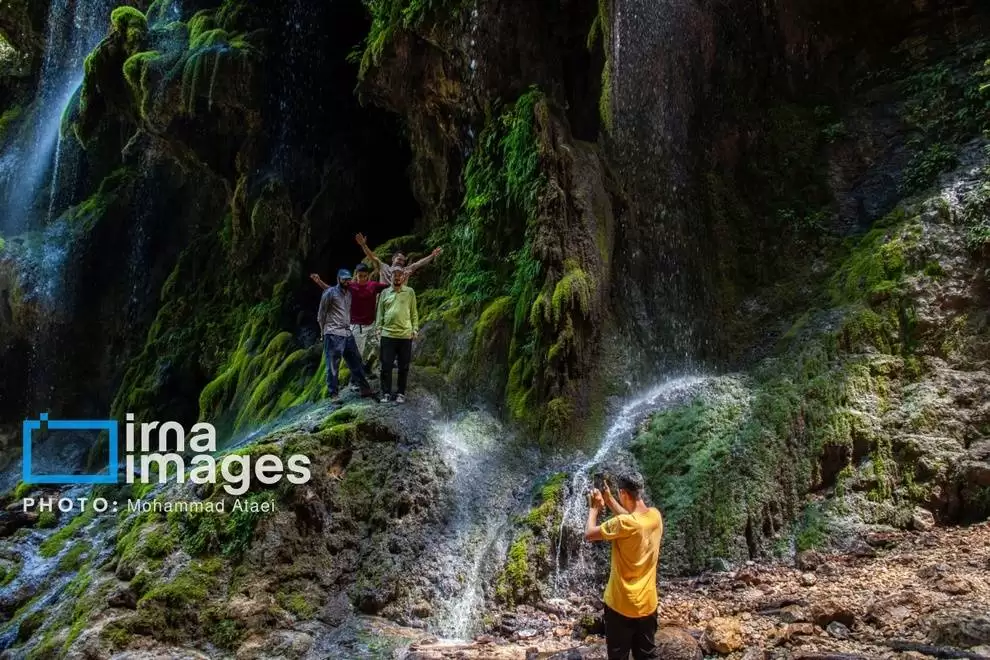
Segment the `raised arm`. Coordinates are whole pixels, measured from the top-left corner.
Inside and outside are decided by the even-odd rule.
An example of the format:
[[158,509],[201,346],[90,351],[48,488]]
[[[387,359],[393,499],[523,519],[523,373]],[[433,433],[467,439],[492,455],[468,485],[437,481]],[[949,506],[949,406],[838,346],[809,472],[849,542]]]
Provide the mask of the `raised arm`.
[[330,285],[323,281],[317,272],[310,275],[310,279],[320,287],[324,291],[330,288]]
[[382,263],[379,257],[368,247],[366,238],[362,233],[358,233],[355,238],[356,241],[363,251],[367,258],[370,258],[377,268],[380,268]]
[[586,530],[584,536],[586,541],[599,541],[604,540],[601,529],[597,522],[599,514],[604,505],[602,494],[598,489],[594,489],[591,494],[590,499],[591,499],[586,526]]
[[422,259],[408,266],[407,270],[411,273],[425,266],[442,253],[442,248],[437,247],[431,253]]
[[612,511],[616,515],[620,515],[630,513],[624,509],[618,501],[614,499],[611,492],[607,480],[604,483],[604,491],[603,496],[604,502]]

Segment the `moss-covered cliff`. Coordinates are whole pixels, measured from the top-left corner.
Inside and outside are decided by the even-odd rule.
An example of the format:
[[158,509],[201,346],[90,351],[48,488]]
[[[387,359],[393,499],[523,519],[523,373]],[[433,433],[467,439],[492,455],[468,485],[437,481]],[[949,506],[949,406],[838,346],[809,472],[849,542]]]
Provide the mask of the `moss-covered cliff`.
[[[344,1],[155,0],[114,5],[60,122],[61,154],[78,165],[66,180],[50,164],[36,197],[53,201],[0,228],[0,467],[15,463],[16,423],[45,409],[56,415],[213,421],[241,453],[306,451],[316,459],[313,484],[248,495],[280,504],[277,516],[4,517],[13,544],[34,537],[68,598],[42,622],[39,589],[21,586],[22,561],[0,560],[1,609],[18,627],[12,645],[37,658],[150,647],[160,651],[302,656],[356,610],[424,625],[431,609],[416,557],[446,532],[452,505],[446,458],[424,415],[432,392],[446,413],[479,404],[496,409],[522,444],[569,451],[600,430],[610,398],[685,371],[725,371],[691,404],[656,414],[631,446],[667,519],[666,569],[684,571],[830,542],[849,544],[862,529],[912,524],[919,505],[947,524],[981,519],[989,514],[987,473],[987,157],[980,133],[988,128],[986,14],[976,3],[891,2],[865,8],[851,1],[685,2],[384,0]],[[319,292],[304,276],[355,264],[357,231],[367,233],[384,258],[400,248],[412,257],[442,245],[443,256],[416,277],[424,329],[416,346],[414,384],[423,406],[412,413],[335,411],[323,405],[323,358],[314,317]],[[545,597],[568,479],[556,473],[522,492],[500,568],[484,596],[501,607]],[[8,154],[37,109],[45,26],[39,3],[9,2],[0,7],[0,144]],[[178,489],[168,493],[121,491],[114,495],[227,500],[219,491]],[[270,434],[268,424],[287,415],[290,425]],[[22,483],[3,502],[34,492]],[[107,542],[87,548],[86,534]]]

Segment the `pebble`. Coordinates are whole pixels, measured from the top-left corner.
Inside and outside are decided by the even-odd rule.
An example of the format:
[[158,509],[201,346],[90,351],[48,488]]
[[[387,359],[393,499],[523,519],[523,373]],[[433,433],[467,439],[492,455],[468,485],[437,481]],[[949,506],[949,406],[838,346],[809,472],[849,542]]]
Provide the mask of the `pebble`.
[[847,639],[850,635],[850,629],[843,624],[837,621],[833,621],[825,628],[828,634],[837,639]]

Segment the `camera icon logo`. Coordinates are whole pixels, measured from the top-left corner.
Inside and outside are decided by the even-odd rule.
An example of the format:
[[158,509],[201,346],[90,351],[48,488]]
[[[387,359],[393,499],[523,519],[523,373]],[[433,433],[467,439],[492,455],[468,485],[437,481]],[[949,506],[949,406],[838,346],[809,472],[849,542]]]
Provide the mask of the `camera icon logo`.
[[[23,458],[22,481],[27,484],[111,484],[118,483],[118,424],[116,420],[50,420],[48,413],[42,413],[37,420],[23,420]],[[107,453],[107,470],[105,474],[33,474],[33,434],[43,429],[54,431],[92,431],[107,432],[109,445]]]

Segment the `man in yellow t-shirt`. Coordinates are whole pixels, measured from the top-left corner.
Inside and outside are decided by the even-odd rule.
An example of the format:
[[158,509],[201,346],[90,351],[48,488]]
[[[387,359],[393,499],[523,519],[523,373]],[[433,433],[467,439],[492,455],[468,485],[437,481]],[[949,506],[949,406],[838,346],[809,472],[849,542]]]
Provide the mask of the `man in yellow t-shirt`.
[[[592,489],[585,538],[589,541],[610,541],[612,545],[610,577],[604,593],[606,642],[608,660],[627,660],[631,651],[635,660],[657,658],[654,639],[657,629],[657,612],[658,602],[656,576],[663,525],[661,514],[656,508],[648,507],[642,498],[645,488],[642,476],[636,473],[629,473],[617,478],[618,502],[614,499],[606,482],[604,494],[597,489]],[[616,515],[598,526],[599,513],[607,505]]]

